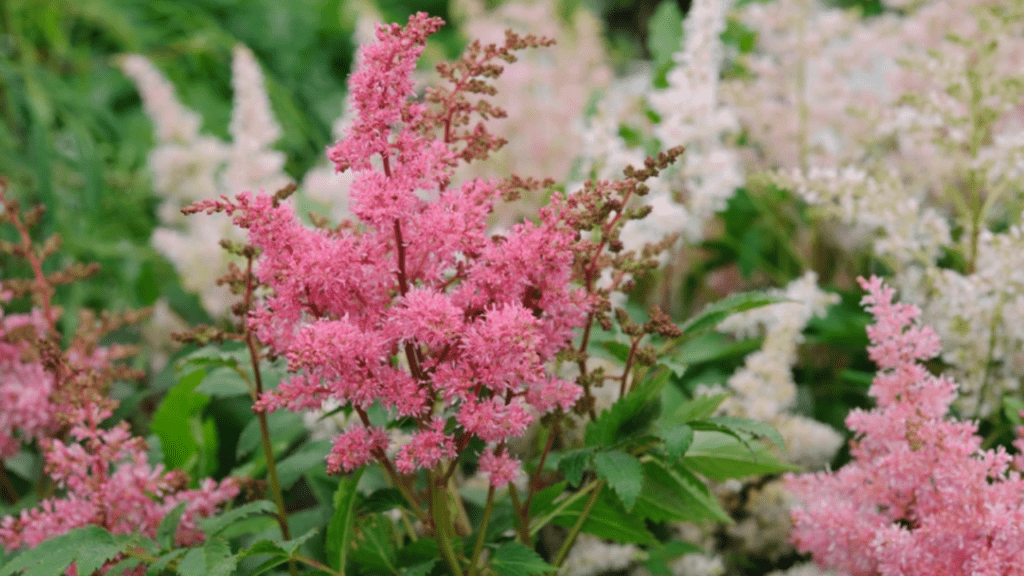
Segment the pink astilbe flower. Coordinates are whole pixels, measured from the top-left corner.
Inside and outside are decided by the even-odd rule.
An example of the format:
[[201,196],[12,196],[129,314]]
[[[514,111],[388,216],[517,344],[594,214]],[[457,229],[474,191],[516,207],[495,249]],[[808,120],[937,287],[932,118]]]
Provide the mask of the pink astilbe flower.
[[492,60],[515,60],[509,51],[546,42],[509,33],[504,47],[473,44],[459,63],[439,67],[439,74],[451,82],[452,88],[428,88],[424,99],[416,99],[411,77],[427,36],[442,26],[442,20],[417,13],[405,26],[377,26],[377,43],[363,48],[349,86],[354,117],[343,139],[327,151],[339,171],[351,171],[350,206],[358,221],[329,228],[310,229],[299,223],[288,204],[264,194],[241,193],[232,199],[200,202],[191,210],[225,211],[249,234],[250,242],[260,251],[255,276],[270,292],[249,317],[256,334],[274,353],[287,359],[294,376],[258,400],[257,409],[313,409],[328,399],[353,407],[362,424],[340,435],[327,461],[330,472],[349,471],[374,459],[385,460],[388,441],[383,429],[371,429],[365,410],[376,403],[399,417],[413,418],[417,430],[411,443],[400,450],[395,468],[404,474],[455,460],[475,435],[499,449],[507,439],[521,434],[540,414],[571,407],[581,394],[579,386],[551,378],[545,365],[572,343],[573,329],[583,324],[592,302],[584,290],[571,286],[576,232],[567,222],[565,203],[557,196],[536,221],[519,224],[503,235],[488,236],[487,219],[497,198],[528,185],[475,179],[456,186],[449,184],[456,164],[484,156],[500,144],[480,124],[467,128],[472,112],[486,119],[493,110],[483,102],[471,103],[466,94],[488,94],[486,80],[501,70]]
[[148,465],[143,439],[130,435],[126,422],[106,431],[97,426],[100,421],[110,416],[110,411],[91,406],[78,410],[79,423],[71,429],[70,435],[78,441],[67,444],[52,440],[46,452],[46,471],[66,493],[65,497],[45,499],[38,508],[22,510],[18,517],[8,516],[0,519],[0,545],[9,550],[36,546],[44,540],[58,536],[76,528],[92,524],[120,534],[140,533],[153,538],[162,519],[180,502],[188,503],[175,535],[176,545],[187,546],[202,542],[204,534],[196,527],[196,519],[214,514],[219,506],[238,494],[239,486],[230,478],[219,483],[207,478],[198,490],[184,490],[187,479],[180,471],[165,472],[162,465]]
[[481,454],[479,461],[479,472],[484,473],[488,475],[490,485],[496,487],[503,486],[515,480],[519,472],[519,462],[511,457],[505,452],[497,454],[489,449]]
[[915,306],[892,303],[893,291],[874,278],[860,283],[870,293],[862,300],[877,322],[868,329],[871,357],[881,368],[870,390],[879,405],[871,411],[855,410],[847,419],[847,426],[857,434],[852,447],[853,461],[836,472],[789,477],[788,486],[802,502],[793,512],[793,539],[799,550],[811,553],[820,565],[853,575],[912,576],[921,575],[1024,574],[1024,551],[1019,544],[1024,533],[1024,484],[1018,471],[1009,469],[1012,459],[1002,448],[982,451],[975,424],[945,417],[957,392],[953,381],[933,376],[919,363],[940,353],[938,338],[929,327],[914,325],[920,312]]

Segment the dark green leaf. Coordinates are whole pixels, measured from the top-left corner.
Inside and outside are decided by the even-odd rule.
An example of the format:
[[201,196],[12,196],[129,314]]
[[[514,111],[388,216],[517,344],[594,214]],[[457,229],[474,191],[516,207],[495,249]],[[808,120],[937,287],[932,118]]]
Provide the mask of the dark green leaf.
[[643,482],[643,472],[639,460],[629,454],[616,450],[606,452],[598,452],[593,459],[598,476],[604,479],[620,499],[628,513],[632,509],[640,492]]
[[174,536],[188,502],[182,501],[169,511],[167,515],[160,522],[156,535],[156,542],[164,549],[171,549],[174,545]]
[[621,362],[625,362],[629,353],[630,347],[624,343],[612,340],[602,342],[604,349],[611,353],[613,357]]
[[158,557],[156,561],[151,564],[147,569],[147,576],[159,576],[169,564],[177,560],[190,550],[186,548],[180,548],[168,552]]
[[557,463],[558,469],[562,471],[567,481],[574,486],[578,486],[582,480],[583,473],[590,467],[591,457],[594,451],[593,448],[584,448],[558,454]]
[[556,498],[565,492],[568,482],[563,481],[543,489],[535,493],[530,503],[530,516],[535,517],[551,509]]
[[332,440],[324,439],[311,442],[302,446],[299,450],[279,462],[277,471],[282,490],[287,490],[310,468],[316,466],[326,466],[325,458],[332,448]]
[[649,548],[647,560],[642,565],[655,576],[674,576],[668,565],[670,562],[686,554],[703,554],[704,550],[698,546],[688,542],[677,540],[673,540],[662,545]]
[[276,514],[276,508],[274,504],[266,500],[260,500],[240,505],[215,516],[199,520],[198,524],[208,535],[213,536],[217,535],[233,524],[250,516],[261,514]]
[[362,500],[359,505],[360,511],[369,513],[382,512],[405,506],[405,500],[400,491],[396,488],[387,487],[378,489]]
[[344,570],[353,532],[358,494],[356,488],[365,468],[362,467],[352,473],[343,477],[334,496],[333,502],[335,511],[326,532],[326,547],[328,564],[336,570]]
[[728,393],[720,393],[712,395],[700,395],[686,402],[676,409],[674,413],[664,419],[667,423],[676,424],[683,424],[703,420],[712,415],[729,395]]
[[736,357],[741,357],[760,348],[763,342],[763,338],[753,338],[736,341],[729,336],[714,331],[701,334],[680,344],[665,355],[680,364],[687,366]]
[[597,419],[588,423],[585,434],[585,442],[587,446],[602,447],[614,447],[625,441],[642,436],[647,433],[660,411],[660,396],[662,389],[669,380],[671,374],[668,369],[662,368],[651,371],[638,386],[599,415]]
[[393,526],[390,520],[381,514],[376,514],[358,520],[355,532],[355,547],[348,556],[366,570],[391,574],[397,573],[397,561]]
[[533,550],[517,542],[508,542],[501,545],[494,550],[491,557],[491,567],[498,574],[502,576],[527,576],[549,572],[558,568],[547,563]]

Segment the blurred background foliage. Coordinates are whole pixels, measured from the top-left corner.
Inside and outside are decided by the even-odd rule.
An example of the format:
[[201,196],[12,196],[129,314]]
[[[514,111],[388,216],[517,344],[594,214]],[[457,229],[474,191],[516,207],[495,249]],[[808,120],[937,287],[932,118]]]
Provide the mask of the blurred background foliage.
[[[276,147],[287,155],[286,172],[297,180],[322,157],[345,97],[345,82],[355,50],[353,39],[357,14],[370,7],[388,21],[401,21],[420,9],[450,20],[448,0],[45,0],[6,0],[0,4],[0,173],[10,179],[12,193],[27,203],[43,203],[48,210],[38,234],[60,234],[65,248],[47,264],[55,269],[71,261],[100,263],[99,275],[65,288],[56,298],[65,308],[121,309],[148,306],[162,296],[176,302],[175,309],[192,309],[190,322],[209,320],[193,297],[184,293],[175,269],[149,245],[159,200],[153,193],[145,161],[154,141],[152,122],[144,114],[136,88],[117,67],[118,58],[131,52],[147,56],[171,80],[182,103],[203,116],[202,132],[226,138],[231,110],[231,49],[239,42],[251,48],[263,68],[274,113],[284,132]],[[726,229],[718,242],[706,245],[710,255],[706,266],[695,268],[686,282],[699,287],[714,270],[738,265],[746,278],[765,272],[777,286],[797,276],[804,266],[786,254],[791,228],[799,223],[780,206],[792,206],[792,199],[762,194],[756,206],[748,194],[739,194],[723,217]],[[654,70],[668,70],[682,34],[680,24],[690,0],[560,0],[560,13],[566,17],[581,5],[598,15],[605,24],[605,43],[618,70],[639,59],[653,61]],[[450,23],[428,46],[426,62],[457,57],[468,40]],[[750,50],[754,33],[730,24],[723,37],[737,50]],[[838,0],[843,6],[859,5],[866,16],[878,13],[878,0]],[[5,275],[25,275],[16,262],[0,260]],[[822,418],[836,424],[839,414]],[[863,336],[850,345],[862,346]]]

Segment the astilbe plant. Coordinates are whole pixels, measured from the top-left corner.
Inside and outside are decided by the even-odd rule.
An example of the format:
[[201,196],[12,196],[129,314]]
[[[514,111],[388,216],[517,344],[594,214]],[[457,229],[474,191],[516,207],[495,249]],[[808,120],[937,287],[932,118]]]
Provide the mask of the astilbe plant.
[[950,574],[1024,574],[1024,550],[1019,546],[1024,518],[1024,482],[1020,474],[1023,459],[1009,455],[1002,447],[984,451],[975,423],[955,421],[946,416],[958,388],[952,380],[931,375],[922,363],[940,353],[940,341],[933,330],[916,322],[920,312],[916,305],[893,303],[894,292],[875,277],[860,283],[868,292],[863,301],[876,323],[868,328],[870,357],[880,366],[870,391],[878,405],[873,411],[854,410],[847,419],[847,425],[856,435],[851,452],[854,460],[836,472],[790,477],[788,486],[802,501],[793,514],[794,540],[800,550],[811,553],[819,564],[856,576]]
[[[6,182],[0,179],[0,201],[3,221],[15,229],[17,241],[4,241],[3,252],[24,260],[32,271],[31,279],[5,278],[0,289],[5,304],[15,297],[31,296],[34,306],[26,313],[3,313],[0,322],[0,458],[12,457],[32,442],[44,452],[45,472],[50,480],[47,496],[59,487],[64,495],[44,497],[36,508],[23,508],[19,515],[0,518],[0,546],[9,551],[32,547],[82,526],[98,526],[116,534],[155,534],[162,519],[179,503],[187,503],[174,540],[184,547],[202,541],[204,535],[196,527],[196,519],[213,514],[220,504],[236,496],[240,487],[232,478],[219,483],[206,478],[197,490],[188,490],[187,475],[148,464],[145,441],[131,434],[125,421],[109,429],[100,427],[118,403],[106,395],[113,380],[139,378],[139,374],[117,361],[133,353],[132,347],[100,344],[101,338],[124,324],[137,322],[144,314],[129,312],[118,315],[81,312],[77,328],[65,345],[58,325],[63,311],[53,302],[56,286],[86,278],[96,267],[78,265],[46,274],[42,263],[60,247],[56,235],[40,245],[34,244],[29,231],[41,213],[40,207],[22,214],[19,204],[6,196]],[[0,466],[0,479],[9,504],[20,499],[4,469]],[[40,483],[40,496],[48,484]]]
[[[327,458],[328,472],[352,471],[371,462],[378,463],[433,538],[452,573],[476,572],[496,488],[510,487],[521,541],[531,545],[530,502],[538,477],[533,475],[525,504],[514,487],[522,465],[508,444],[538,420],[557,423],[571,409],[596,419],[592,390],[613,377],[621,397],[637,385],[632,368],[654,364],[654,350],[639,344],[646,334],[680,335],[667,316],[653,310],[650,323],[636,324],[620,312],[617,319],[631,344],[622,374],[588,373],[586,350],[593,323],[612,329],[611,290],[623,289],[630,275],[654,267],[653,254],[664,245],[625,252],[618,237],[624,223],[650,211],[625,207],[632,196],[647,193],[644,183],[682,153],[677,148],[647,161],[645,168],[627,168],[624,180],[588,182],[580,192],[566,196],[556,191],[535,220],[517,224],[504,234],[488,235],[487,220],[495,203],[551,184],[513,176],[506,181],[475,179],[453,186],[450,178],[458,164],[484,158],[504,144],[472,116],[486,120],[502,113],[485,99],[495,91],[488,81],[501,73],[500,61],[514,62],[513,51],[550,44],[551,40],[507,33],[503,45],[471,43],[461,61],[437,66],[448,87],[428,87],[422,99],[416,98],[411,77],[427,36],[442,26],[442,20],[417,13],[405,25],[377,25],[375,44],[362,47],[350,84],[352,120],[343,139],[327,150],[338,171],[353,172],[348,204],[356,219],[332,227],[321,221],[314,230],[301,225],[283,194],[243,193],[195,203],[188,212],[225,212],[246,231],[257,255],[253,274],[267,294],[253,306],[248,322],[255,337],[274,355],[286,358],[293,376],[259,398],[254,409],[318,410],[327,400],[351,410],[357,423],[338,435]],[[455,546],[456,538],[470,534],[460,498],[451,489],[461,463],[474,462],[489,479],[487,506],[471,556]],[[561,563],[601,490],[596,480],[569,502],[589,494],[588,505],[554,562]],[[565,359],[580,368],[576,382],[560,377],[549,368]],[[388,427],[413,428],[411,440],[392,447]],[[374,406],[387,410],[391,426],[372,422]],[[576,328],[585,330],[579,349],[572,346]],[[426,491],[417,490],[417,479],[426,477]],[[537,470],[552,445],[551,434]],[[603,273],[611,282],[598,286]]]

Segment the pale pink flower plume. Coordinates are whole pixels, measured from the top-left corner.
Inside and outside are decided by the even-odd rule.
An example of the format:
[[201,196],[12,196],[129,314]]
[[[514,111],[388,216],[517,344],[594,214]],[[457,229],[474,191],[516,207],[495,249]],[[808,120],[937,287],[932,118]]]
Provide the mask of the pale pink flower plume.
[[931,328],[916,324],[920,311],[916,306],[893,303],[893,291],[876,278],[860,283],[869,292],[862,301],[875,318],[875,324],[868,328],[870,357],[881,367],[869,392],[879,405],[871,411],[854,410],[847,419],[847,425],[856,435],[852,448],[853,461],[836,472],[790,476],[788,486],[802,501],[793,512],[793,540],[800,551],[809,552],[820,565],[856,576],[905,576],[989,574],[1024,574],[1024,549],[1020,545],[1024,530],[1024,487],[1017,462],[1004,449],[982,450],[976,424],[945,417],[956,394],[956,383],[933,375],[920,363],[940,353],[939,339]]

